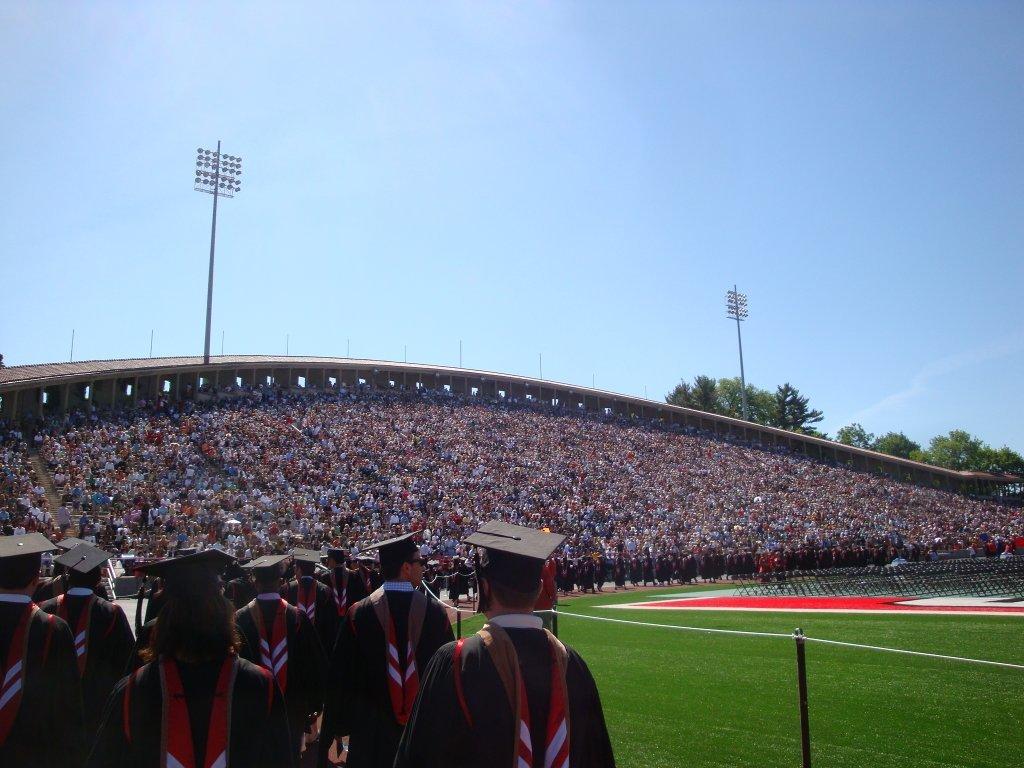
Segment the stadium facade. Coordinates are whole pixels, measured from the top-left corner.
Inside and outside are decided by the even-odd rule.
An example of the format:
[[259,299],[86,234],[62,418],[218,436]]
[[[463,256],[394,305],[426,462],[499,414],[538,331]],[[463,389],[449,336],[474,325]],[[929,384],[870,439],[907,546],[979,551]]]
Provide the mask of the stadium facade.
[[211,400],[232,398],[229,388],[271,386],[303,391],[328,391],[356,387],[448,390],[468,398],[534,400],[611,416],[640,419],[699,429],[716,435],[770,447],[780,447],[824,461],[832,461],[855,470],[873,472],[923,485],[987,496],[996,495],[1019,483],[1021,478],[981,472],[955,471],[854,447],[828,440],[651,400],[591,388],[504,373],[434,365],[332,357],[234,355],[214,357],[205,365],[201,356],[105,360],[27,365],[0,368],[0,418],[19,423],[59,415],[91,405],[98,408],[121,408],[162,395],[174,399]]

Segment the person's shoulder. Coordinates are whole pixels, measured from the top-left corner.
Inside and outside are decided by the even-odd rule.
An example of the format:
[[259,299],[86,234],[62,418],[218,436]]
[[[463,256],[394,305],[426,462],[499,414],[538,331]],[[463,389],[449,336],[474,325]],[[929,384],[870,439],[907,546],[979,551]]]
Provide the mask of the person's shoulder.
[[93,610],[98,610],[106,614],[124,613],[123,609],[117,604],[100,595],[96,595],[93,604]]
[[237,665],[236,682],[246,686],[257,686],[264,690],[268,682],[272,679],[269,671],[263,667],[239,656],[236,660]]
[[563,643],[567,653],[567,673],[572,674],[581,675],[592,682],[593,678],[588,666],[583,658],[575,649],[568,645]]
[[461,641],[450,641],[440,646],[432,656],[428,665],[429,669],[433,670],[435,674],[446,674],[450,672],[453,666],[456,649]]
[[57,636],[66,634],[70,641],[71,635],[71,631],[69,626],[66,621],[55,614],[44,610],[39,606],[40,610],[34,612],[29,624],[30,628],[41,629],[51,632]]
[[59,606],[59,601],[57,597],[53,597],[39,603],[38,602],[38,607],[47,614],[55,614]]

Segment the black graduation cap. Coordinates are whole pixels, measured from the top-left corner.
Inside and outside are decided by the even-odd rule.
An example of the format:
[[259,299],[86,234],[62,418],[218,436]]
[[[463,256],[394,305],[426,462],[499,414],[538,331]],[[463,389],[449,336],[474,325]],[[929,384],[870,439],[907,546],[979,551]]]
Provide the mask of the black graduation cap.
[[79,546],[88,544],[89,543],[77,537],[66,537],[55,543],[56,547],[64,551],[70,551]]
[[39,555],[43,553],[55,551],[59,548],[43,535],[38,533],[30,533],[25,535],[15,536],[0,536],[0,559],[4,559],[32,555]]
[[65,553],[56,558],[54,562],[59,564],[71,571],[86,574],[103,566],[112,556],[111,554],[88,544],[84,543]]
[[319,564],[321,556],[319,550],[312,550],[301,548],[295,548],[291,550],[290,555],[297,561],[315,564]]
[[382,568],[389,568],[408,560],[411,555],[418,553],[419,548],[412,540],[416,533],[409,533],[373,544],[363,548],[367,551],[378,550]]
[[480,568],[484,576],[515,590],[526,593],[531,592],[538,587],[545,560],[565,541],[565,536],[497,521],[489,521],[463,541],[481,548],[479,560]]
[[163,577],[165,590],[186,596],[197,591],[203,591],[217,588],[217,578],[221,572],[234,558],[220,550],[211,548],[204,551],[159,561],[145,565],[140,569],[149,575]]
[[262,575],[271,570],[280,576],[282,570],[281,566],[291,555],[264,555],[241,566],[242,569],[249,571],[259,571]]
[[326,556],[328,559],[332,559],[342,564],[347,558],[348,554],[346,550],[341,548],[332,548],[327,548]]

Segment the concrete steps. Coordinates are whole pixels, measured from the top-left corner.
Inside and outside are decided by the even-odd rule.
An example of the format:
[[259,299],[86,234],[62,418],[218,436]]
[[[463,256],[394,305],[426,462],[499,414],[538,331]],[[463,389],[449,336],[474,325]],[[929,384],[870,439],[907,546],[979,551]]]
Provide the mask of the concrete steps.
[[45,463],[37,453],[34,452],[29,454],[29,462],[36,480],[44,489],[49,513],[54,516],[59,508],[61,503],[61,497],[58,493],[54,485],[53,480]]

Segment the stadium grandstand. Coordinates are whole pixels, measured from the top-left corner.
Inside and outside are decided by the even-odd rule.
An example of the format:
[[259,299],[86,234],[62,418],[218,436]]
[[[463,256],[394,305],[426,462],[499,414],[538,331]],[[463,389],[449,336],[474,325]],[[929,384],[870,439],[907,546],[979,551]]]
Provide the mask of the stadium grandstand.
[[947,470],[821,439],[626,395],[519,376],[458,368],[329,357],[226,356],[137,359],[19,366],[0,369],[3,467],[0,508],[6,532],[59,528],[64,535],[84,535],[121,554],[165,557],[180,548],[219,544],[240,557],[255,557],[287,546],[362,545],[409,526],[422,532],[426,552],[443,558],[467,554],[460,539],[482,520],[493,518],[560,531],[569,536],[562,558],[598,557],[633,580],[668,582],[750,575],[756,571],[858,567],[934,559],[942,552],[970,550],[990,557],[1013,551],[1024,532],[1021,508],[1002,502],[1001,495],[1019,491],[1020,478]]

